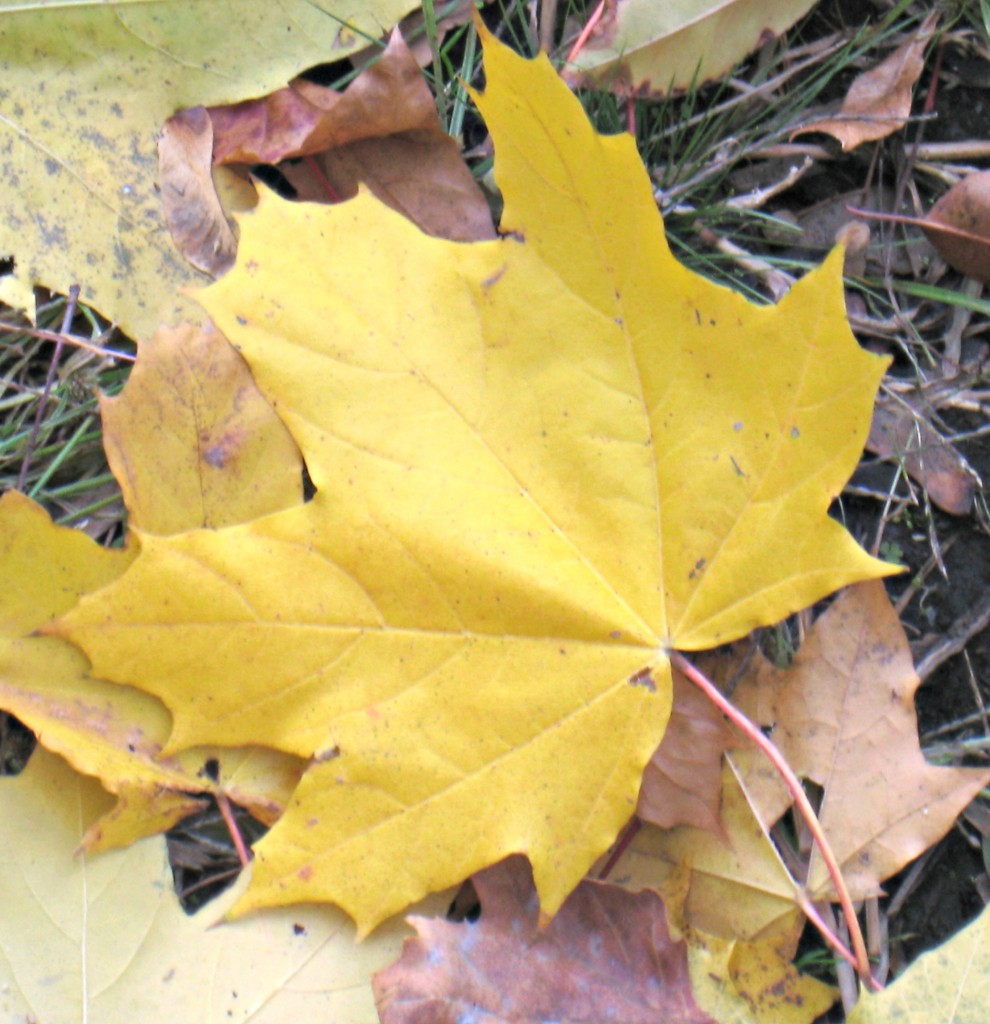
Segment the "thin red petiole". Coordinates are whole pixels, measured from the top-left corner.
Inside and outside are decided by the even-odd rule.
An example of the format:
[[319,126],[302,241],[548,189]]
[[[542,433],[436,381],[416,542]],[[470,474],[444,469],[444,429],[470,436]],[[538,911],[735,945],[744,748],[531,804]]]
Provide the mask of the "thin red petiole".
[[219,809],[227,828],[242,867],[246,867],[250,863],[251,855],[245,844],[229,801],[225,793],[221,790],[217,790],[214,795]]
[[312,155],[305,155],[304,160],[307,167],[317,180],[329,198],[332,203],[338,203],[342,201],[341,197],[324,173]]
[[[686,658],[673,650],[670,654],[671,662],[707,696],[732,723],[759,747],[775,767],[787,786],[818,847],[838,896],[838,900],[848,923],[853,954],[849,954],[841,940],[830,931],[816,912],[811,918],[832,947],[838,950],[854,965],[861,980],[876,992],[883,988],[872,975],[865,943],[853,905],[837,861],[801,783],[773,742],[719,691],[717,687]],[[801,903],[809,902],[801,896]]]
[[598,23],[601,19],[603,15],[605,6],[605,0],[601,0],[597,7],[582,30],[566,59],[568,63],[574,61],[587,42]]
[[634,816],[625,827],[606,862],[597,874],[597,879],[601,881],[606,880],[633,840],[640,830],[642,825],[641,821],[638,817]]

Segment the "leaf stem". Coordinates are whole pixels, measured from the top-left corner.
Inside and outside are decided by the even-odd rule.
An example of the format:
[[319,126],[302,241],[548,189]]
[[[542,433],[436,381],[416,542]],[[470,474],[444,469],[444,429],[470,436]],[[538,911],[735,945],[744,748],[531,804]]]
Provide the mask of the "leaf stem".
[[214,794],[218,808],[225,823],[242,868],[250,864],[251,856],[246,847],[229,800],[226,795],[220,788]]
[[605,0],[601,0],[597,7],[588,20],[566,58],[567,63],[573,62],[584,47],[598,23],[601,19],[603,15],[605,7]]
[[849,952],[839,938],[827,926],[804,891],[799,888],[798,899],[803,911],[821,932],[828,944],[854,965],[861,980],[875,992],[883,988],[872,975],[865,943],[849,892],[842,877],[840,868],[815,812],[798,778],[776,746],[762,730],[728,700],[707,677],[679,652],[671,651],[669,655],[672,663],[705,694],[726,717],[762,750],[784,780],[818,847],[833,884],[848,925],[854,955]]

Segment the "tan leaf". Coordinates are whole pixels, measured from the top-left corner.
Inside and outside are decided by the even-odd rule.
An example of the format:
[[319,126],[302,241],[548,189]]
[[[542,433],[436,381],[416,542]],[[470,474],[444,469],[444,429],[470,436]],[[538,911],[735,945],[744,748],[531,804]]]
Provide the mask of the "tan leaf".
[[456,141],[434,129],[403,132],[381,138],[362,140],[319,155],[315,159],[323,178],[316,177],[308,164],[287,164],[282,171],[297,190],[299,199],[319,201],[326,199],[325,179],[341,199],[356,196],[360,184],[364,184],[384,203],[401,213],[431,236],[458,241],[474,241],[493,238],[495,234],[490,209],[473,177],[462,160]]
[[795,904],[795,885],[749,804],[731,763],[723,766],[722,818],[725,840],[715,840],[709,831],[686,825],[665,831],[645,824],[614,867],[610,877],[629,888],[660,888],[666,895],[669,882],[681,867],[690,869],[684,906],[686,924],[717,937],[750,940],[780,936],[795,941],[805,920]]
[[[990,770],[929,766],[918,743],[914,695],[919,683],[912,664],[909,646],[882,584],[865,583],[847,589],[813,625],[789,670],[777,670],[765,662],[741,684],[737,693],[757,686],[766,715],[761,724],[773,727],[773,738],[796,773],[822,786],[824,795],[819,815],[851,892],[857,898],[878,892],[880,883],[941,838],[968,802],[990,781]],[[819,895],[832,891],[817,851],[813,854],[808,886]]]
[[913,89],[924,67],[924,51],[938,19],[938,12],[933,12],[925,20],[914,35],[877,66],[858,76],[849,89],[838,116],[815,121],[802,127],[794,136],[814,132],[827,133],[838,139],[843,149],[849,151],[866,142],[884,138],[903,127],[910,113]]
[[209,110],[215,134],[213,153],[216,164],[264,162],[274,164],[301,156],[315,157],[313,162],[285,163],[280,169],[302,200],[352,199],[363,182],[378,198],[434,236],[463,241],[495,238],[489,206],[461,156],[458,144],[441,129],[433,97],[414,57],[396,30],[383,54],[340,93],[301,79],[262,99]]
[[990,170],[967,175],[938,200],[921,223],[927,237],[947,263],[960,272],[986,283],[990,281]]
[[438,127],[435,103],[417,64],[401,36],[394,32],[381,58],[361,72],[341,93],[301,79],[260,99],[208,109],[214,130],[214,159],[216,163],[277,163],[289,156],[309,155],[357,141],[406,131]]

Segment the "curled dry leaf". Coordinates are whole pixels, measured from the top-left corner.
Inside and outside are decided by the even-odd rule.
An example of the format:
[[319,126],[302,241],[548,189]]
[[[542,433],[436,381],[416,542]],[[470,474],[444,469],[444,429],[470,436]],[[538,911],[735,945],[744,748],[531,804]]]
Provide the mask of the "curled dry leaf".
[[843,149],[849,151],[866,142],[884,138],[903,127],[910,113],[914,87],[924,67],[924,52],[938,19],[938,12],[932,12],[914,35],[878,65],[857,77],[847,93],[838,116],[815,121],[804,126],[791,137],[816,132],[826,133],[838,139]]
[[[441,129],[433,97],[411,52],[396,30],[384,52],[340,93],[301,79],[261,99],[208,109],[212,135],[212,159],[215,166],[283,163],[280,169],[300,199],[324,202],[352,198],[361,184],[429,234],[458,241],[494,238],[495,233],[487,201],[461,157],[457,143]],[[210,168],[211,151],[200,141],[198,150],[187,152],[193,167],[162,168],[162,194],[173,195],[189,185],[193,209],[174,209],[169,218],[182,224],[193,223],[209,238],[224,231],[227,223],[212,184]],[[164,139],[186,139],[184,123],[192,118],[205,135],[209,130],[194,111],[183,111],[165,125]],[[186,230],[176,242],[194,263],[199,241]]]
[[[763,660],[741,683],[736,695],[764,709],[761,724],[774,728],[774,740],[795,772],[825,789],[819,816],[854,898],[877,894],[880,884],[942,837],[974,796],[990,781],[990,770],[934,766],[927,763],[919,745],[913,697],[920,681],[914,671],[909,645],[882,583],[872,582],[849,587],[811,627],[790,668],[780,671]],[[832,889],[816,850],[812,857],[808,887],[822,896]],[[749,795],[761,813],[764,804],[758,779],[745,778]]]
[[582,882],[546,929],[540,927],[539,902],[526,859],[516,855],[473,877],[482,914],[477,922],[452,923],[436,918],[411,917],[417,936],[406,942],[400,960],[373,978],[373,988],[382,1024],[450,1024],[479,1017],[494,1024],[546,1021],[621,1021],[625,1024],[655,1024],[656,1020],[682,1024],[716,1024],[715,1020],[697,1006],[692,993],[686,944],[671,937],[663,901],[653,892],[632,893],[606,883]]
[[223,211],[212,177],[213,126],[205,107],[193,107],[181,111],[166,122],[159,136],[159,177],[163,210],[172,239],[177,248],[196,268],[213,277],[221,276],[233,263],[236,251],[236,239]]
[[209,113],[214,129],[214,159],[216,163],[276,164],[285,158],[311,155],[361,140],[414,130],[439,129],[435,104],[419,67],[398,31],[394,33],[380,58],[360,73],[345,90],[339,92],[301,79],[260,99],[210,108]]

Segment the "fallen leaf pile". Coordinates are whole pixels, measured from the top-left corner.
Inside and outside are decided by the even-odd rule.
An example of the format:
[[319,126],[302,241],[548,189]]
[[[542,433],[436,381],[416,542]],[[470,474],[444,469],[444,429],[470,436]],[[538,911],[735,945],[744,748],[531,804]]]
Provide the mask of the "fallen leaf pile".
[[[844,324],[837,260],[807,278],[776,308],[759,308],[682,270],[667,250],[652,194],[629,139],[596,137],[579,106],[543,61],[529,63],[489,46],[489,88],[480,102],[499,153],[505,238],[468,247],[430,238],[365,193],[337,207],[284,203],[269,194],[242,224],[237,266],[201,297],[215,324],[238,346],[259,386],[299,444],[317,492],[312,502],[235,527],[162,537],[138,531],[139,552],[129,572],[63,617],[57,631],[82,647],[100,677],[137,686],[163,699],[175,719],[168,750],[206,743],[260,744],[313,760],[283,817],[259,846],[253,884],[239,909],[311,899],[336,901],[367,930],[404,906],[512,853],[527,852],[545,909],[554,912],[633,811],[640,775],[662,737],[672,698],[667,648],[700,649],[737,638],[854,580],[892,571],[863,553],[826,510],[859,457],[882,361],[861,351]],[[607,199],[620,179],[627,199],[618,211]]]
[[[164,217],[185,257],[217,281],[195,295],[211,322],[159,330],[146,339],[123,396],[102,402],[107,454],[130,514],[126,547],[107,552],[14,492],[0,499],[0,705],[35,731],[42,747],[20,779],[0,781],[1,833],[0,1011],[40,1020],[149,1013],[208,1005],[205,1020],[421,1020],[623,1019],[809,1024],[835,997],[791,965],[803,921],[794,894],[832,895],[816,854],[786,861],[768,833],[790,804],[761,761],[671,666],[671,651],[701,652],[733,642],[849,586],[817,621],[787,671],[753,659],[734,698],[774,735],[799,775],[823,789],[821,816],[856,897],[865,896],[944,833],[990,772],[927,766],[917,744],[911,656],[879,579],[897,569],[868,555],[827,512],[861,457],[885,361],[860,349],[846,322],[838,251],[773,307],[759,307],[687,270],[671,256],[650,183],[629,136],[599,136],[546,58],[524,61],[482,31],[487,87],[477,101],[493,139],[504,208],[498,234],[454,143],[439,131],[429,94],[400,38],[342,96],[304,82],[225,108],[228,89],[183,89],[160,143],[164,215],[155,208],[155,243],[164,245]],[[270,827],[223,926],[217,909],[183,919],[169,891],[160,833],[212,797],[239,803]],[[285,201],[264,189],[235,223],[220,163],[281,163],[302,200],[324,179],[347,201]],[[398,960],[399,912],[471,879],[481,919],[458,922],[419,916]],[[145,271],[128,280],[139,299],[129,322],[144,327],[173,303],[184,269],[145,291]],[[605,884],[585,878],[635,813],[646,821]],[[412,183],[382,177],[402,149],[438,176]],[[43,973],[22,937],[29,929],[56,952]],[[182,21],[168,3],[161,33]]]

